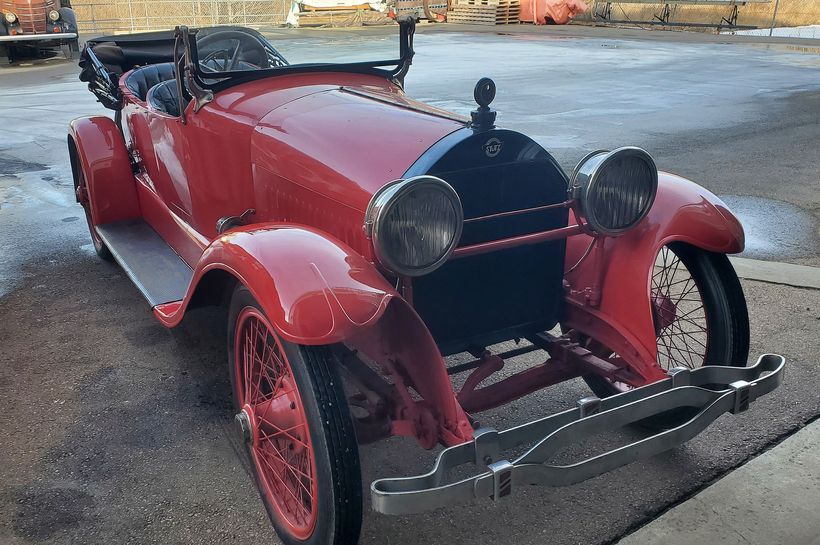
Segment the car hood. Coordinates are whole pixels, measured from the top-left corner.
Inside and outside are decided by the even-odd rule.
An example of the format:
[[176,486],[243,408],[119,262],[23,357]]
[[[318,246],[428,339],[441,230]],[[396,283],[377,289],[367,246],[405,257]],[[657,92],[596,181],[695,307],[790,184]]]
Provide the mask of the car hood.
[[396,88],[359,85],[337,87],[314,92],[283,104],[271,111],[260,120],[251,139],[251,152],[257,195],[267,190],[266,184],[280,185],[286,181],[363,213],[373,194],[386,183],[402,177],[411,165],[433,144],[448,134],[465,126],[465,119],[407,98]]
[[260,119],[253,131],[250,150],[256,219],[310,225],[335,236],[366,257],[372,258],[372,248],[362,229],[365,211],[374,193],[386,184],[401,177],[432,145],[447,135],[465,126],[464,120],[405,97],[399,89],[389,84],[374,85],[352,82],[346,85],[321,88],[317,86],[309,92],[279,104]]

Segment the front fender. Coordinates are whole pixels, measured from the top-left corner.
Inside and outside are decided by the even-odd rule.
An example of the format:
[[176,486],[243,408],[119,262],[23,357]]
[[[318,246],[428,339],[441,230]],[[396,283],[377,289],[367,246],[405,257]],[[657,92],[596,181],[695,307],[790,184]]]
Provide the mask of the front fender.
[[572,270],[591,243],[591,238],[583,234],[567,240],[566,265],[568,272],[565,277],[570,286],[565,308],[565,325],[590,335],[617,352],[648,382],[664,377],[657,364],[657,347],[649,295],[652,269],[657,255],[663,246],[674,241],[684,242],[711,252],[736,253],[743,251],[745,239],[743,228],[739,220],[719,198],[704,188],[686,179],[666,173],[660,173],[656,199],[648,215],[633,229],[621,236],[603,239],[602,245],[592,251],[589,257]]
[[189,302],[203,279],[217,271],[227,272],[248,288],[282,337],[291,342],[308,345],[332,344],[351,337],[355,332],[372,324],[383,314],[389,300],[397,294],[372,265],[341,242],[324,233],[307,227],[278,224],[266,224],[238,228],[217,238],[207,247],[195,268],[192,282],[182,302],[156,307],[154,313],[167,326],[172,327],[179,323]]
[[217,238],[206,249],[195,269],[192,282],[183,300],[156,306],[153,313],[168,327],[177,326],[200,286],[207,286],[209,276],[229,274],[249,289],[279,334],[290,342],[308,345],[325,345],[344,341],[366,354],[392,373],[400,391],[412,386],[424,401],[413,400],[408,392],[394,418],[403,422],[392,432],[416,436],[424,447],[431,448],[439,441],[451,445],[472,439],[472,426],[455,398],[442,356],[425,324],[412,308],[368,261],[341,242],[320,231],[308,227],[283,224],[266,224],[239,228]]

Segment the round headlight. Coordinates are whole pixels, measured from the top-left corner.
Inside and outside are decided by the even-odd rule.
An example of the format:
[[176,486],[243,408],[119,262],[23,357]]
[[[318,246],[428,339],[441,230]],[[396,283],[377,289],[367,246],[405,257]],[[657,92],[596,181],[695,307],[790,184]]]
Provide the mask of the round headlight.
[[399,275],[420,276],[431,272],[443,264],[453,252],[460,238],[463,225],[463,210],[458,196],[453,188],[443,180],[432,176],[418,176],[387,185],[374,195],[366,212],[365,229],[372,240],[376,257],[385,268]]
[[5,21],[10,24],[12,24],[16,22],[17,21],[17,17],[14,13],[8,12],[7,11],[4,15]]
[[606,235],[618,235],[633,227],[645,217],[652,205],[657,191],[658,173],[654,161],[646,151],[635,147],[623,147],[610,152],[604,151],[593,152],[580,161],[574,172],[571,186],[580,206],[580,213],[592,231]]
[[48,13],[48,17],[50,21],[55,22],[59,20],[60,16],[59,12],[55,10],[52,10]]

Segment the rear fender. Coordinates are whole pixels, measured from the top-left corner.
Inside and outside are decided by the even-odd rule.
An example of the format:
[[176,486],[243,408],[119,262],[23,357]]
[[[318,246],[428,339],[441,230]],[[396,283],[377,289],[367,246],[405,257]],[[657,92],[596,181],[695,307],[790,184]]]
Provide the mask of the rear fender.
[[[614,350],[648,383],[666,376],[657,365],[657,347],[650,300],[651,273],[656,257],[663,246],[674,241],[684,242],[711,252],[736,253],[743,251],[745,241],[743,228],[739,220],[719,198],[704,188],[686,179],[661,172],[656,199],[648,215],[633,229],[621,236],[604,238],[575,269],[571,270],[593,241],[586,235],[570,237],[567,242],[566,267],[569,272],[564,276],[570,287],[566,301],[563,325],[587,334]],[[569,222],[576,222],[572,215]]]
[[140,208],[129,155],[120,131],[110,118],[102,116],[76,118],[69,124],[68,145],[75,188],[78,186],[80,170],[84,175],[88,187],[92,218],[97,225],[141,217]]

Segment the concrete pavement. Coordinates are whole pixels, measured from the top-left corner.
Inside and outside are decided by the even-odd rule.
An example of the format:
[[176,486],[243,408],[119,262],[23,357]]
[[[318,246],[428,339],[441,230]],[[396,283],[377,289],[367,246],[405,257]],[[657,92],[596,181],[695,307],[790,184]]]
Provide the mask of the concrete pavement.
[[620,541],[619,545],[709,545],[719,543],[723,545],[820,545],[820,419],[809,425],[780,444],[732,472],[687,501],[673,508],[657,519]]

